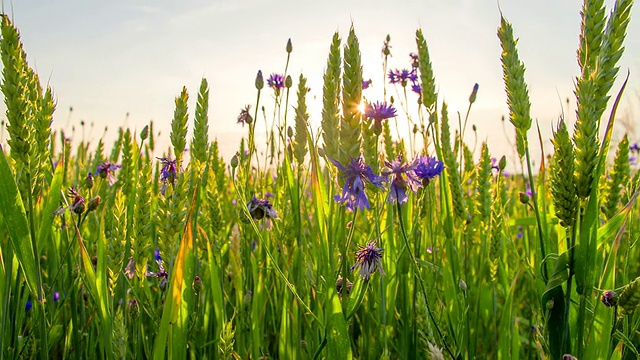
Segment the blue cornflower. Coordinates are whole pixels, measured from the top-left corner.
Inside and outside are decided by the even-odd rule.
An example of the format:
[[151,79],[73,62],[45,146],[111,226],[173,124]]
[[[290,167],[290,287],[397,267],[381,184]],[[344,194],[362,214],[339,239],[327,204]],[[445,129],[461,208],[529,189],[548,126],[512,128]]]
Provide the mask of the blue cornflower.
[[60,292],[54,291],[52,297],[53,297],[53,301],[55,302],[59,301],[61,294],[60,296]]
[[418,164],[418,158],[411,163],[402,163],[402,157],[398,155],[398,159],[389,162],[385,160],[385,164],[390,170],[382,172],[384,176],[391,176],[391,182],[389,194],[387,200],[389,202],[395,202],[402,204],[409,200],[406,192],[407,188],[414,192],[422,185],[420,181],[416,176],[414,171]]
[[364,90],[370,87],[372,83],[372,80],[370,79],[368,80],[363,80],[362,83],[362,89]]
[[365,105],[365,117],[374,121],[373,126],[374,133],[377,135],[380,135],[382,131],[382,120],[388,119],[396,116],[396,109],[391,105],[384,102],[376,102],[371,104],[367,103]]
[[32,301],[31,300],[27,300],[26,304],[25,305],[25,310],[27,310],[27,311],[32,309],[33,305]]
[[636,152],[640,152],[640,145],[638,143],[634,143],[629,149],[630,149],[630,151]]
[[419,95],[422,95],[422,88],[420,84],[414,83],[413,85],[412,83],[411,89],[413,92]]
[[121,168],[121,166],[111,162],[107,161],[98,165],[95,174],[97,176],[99,176],[108,180],[110,186],[112,186],[117,180],[114,174],[115,171]]
[[370,183],[381,188],[383,187],[382,183],[385,178],[375,175],[371,167],[365,164],[363,156],[361,155],[356,159],[351,159],[350,163],[344,166],[336,160],[329,157],[329,160],[340,170],[340,177],[344,178],[344,184],[342,194],[334,197],[335,201],[346,205],[346,210],[353,211],[358,207],[361,211],[365,208],[370,209],[370,204],[365,193],[365,183]]
[[415,174],[418,178],[422,179],[425,186],[429,183],[429,181],[435,177],[440,175],[444,168],[444,163],[438,160],[434,157],[425,156],[421,156],[418,160],[417,164],[414,170]]
[[176,178],[177,172],[177,160],[169,157],[156,158],[162,162],[163,166],[160,171],[160,179],[163,183],[161,189],[161,193],[164,195],[169,183],[173,184]]
[[269,201],[265,199],[259,199],[254,196],[247,204],[247,208],[251,217],[255,221],[264,220],[264,229],[269,231],[272,227],[271,219],[278,219],[278,214]]
[[400,83],[402,87],[406,86],[409,81],[415,83],[418,79],[416,71],[414,67],[412,70],[403,69],[401,70],[395,69],[397,70],[390,70],[388,74],[389,79],[391,84]]
[[159,271],[157,273],[148,270],[145,272],[145,276],[150,277],[154,277],[160,279],[159,287],[164,290],[164,288],[168,281],[169,276],[163,265],[163,261],[159,254],[158,249],[154,254],[154,258],[158,266]]
[[154,251],[154,260],[158,261],[162,261],[162,257],[161,256],[160,251],[161,250],[157,249],[155,250]]
[[283,75],[282,75],[274,73],[270,75],[270,76],[267,80],[267,85],[273,89],[277,97],[280,93],[280,90],[284,88],[285,86],[284,79]]

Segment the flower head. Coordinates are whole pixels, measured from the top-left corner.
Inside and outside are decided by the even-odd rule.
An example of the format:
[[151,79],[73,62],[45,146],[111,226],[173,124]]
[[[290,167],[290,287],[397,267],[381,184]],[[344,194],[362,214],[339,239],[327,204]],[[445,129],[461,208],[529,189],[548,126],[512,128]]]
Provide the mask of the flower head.
[[270,75],[270,76],[267,80],[267,85],[273,89],[277,97],[280,93],[280,89],[281,91],[285,86],[284,79],[283,75],[282,75],[274,73]]
[[421,96],[422,94],[422,88],[420,84],[414,83],[413,85],[412,83],[411,89],[413,92]]
[[418,160],[418,162],[414,170],[415,173],[418,178],[422,179],[424,184],[427,185],[431,179],[441,174],[444,168],[444,163],[438,160],[434,157],[425,156],[421,156]]
[[177,172],[177,160],[169,157],[156,158],[162,162],[163,166],[160,171],[160,179],[163,183],[161,189],[161,193],[164,195],[169,183],[173,184],[176,178]]
[[416,69],[414,68],[411,70],[404,69],[400,70],[398,69],[389,71],[388,76],[390,83],[393,84],[400,83],[403,87],[407,85],[410,80],[413,83],[417,82],[418,79]]
[[340,173],[339,176],[344,179],[343,191],[341,195],[336,195],[334,199],[338,202],[346,205],[347,210],[352,211],[357,207],[362,211],[365,208],[370,209],[370,204],[365,193],[365,183],[369,183],[382,188],[383,177],[376,176],[370,166],[365,164],[363,156],[361,155],[356,159],[351,159],[350,163],[344,166],[336,160],[329,157],[329,159],[338,169]]
[[637,152],[635,153],[640,152],[640,145],[637,143],[635,143],[629,147],[630,151]]
[[251,105],[246,105],[241,111],[237,118],[237,123],[242,124],[240,125],[244,126],[244,124],[250,124],[253,120],[252,116],[249,114]]
[[615,292],[611,290],[606,290],[608,291],[604,291],[601,297],[601,300],[604,305],[608,307],[612,307],[618,304],[619,295]]
[[254,196],[247,204],[247,207],[251,216],[254,220],[261,220],[264,218],[274,219],[278,219],[278,214],[269,201],[265,199],[259,199]]
[[362,89],[364,90],[370,87],[372,83],[372,80],[370,79],[368,80],[363,80],[362,83]]
[[355,253],[356,257],[356,263],[349,269],[352,271],[358,267],[360,270],[360,275],[365,279],[363,280],[368,281],[371,275],[377,270],[379,270],[381,274],[384,274],[381,261],[384,249],[376,247],[376,241],[367,242],[366,246],[358,245],[360,249]]
[[155,259],[158,266],[159,271],[157,272],[153,272],[148,270],[145,272],[145,276],[150,277],[154,277],[160,279],[159,287],[163,290],[168,281],[169,276],[163,265],[163,261],[159,254],[159,251],[156,250],[156,252],[154,252],[154,259]]
[[33,305],[32,301],[31,300],[27,300],[26,304],[25,305],[25,310],[27,310],[27,311],[32,309]]
[[69,207],[69,209],[73,212],[77,214],[82,214],[85,210],[85,201],[84,197],[80,195],[74,187],[73,187],[69,189],[68,194],[69,197],[73,199]]
[[54,291],[52,297],[54,302],[55,302],[59,301],[61,294],[60,296],[60,292],[56,291]]
[[108,180],[110,186],[112,186],[117,180],[114,173],[117,170],[121,168],[121,166],[108,161],[98,165],[95,174],[97,176],[99,176]]
[[418,54],[412,52],[412,53],[409,54],[409,56],[411,59],[412,68],[418,68],[419,66],[419,58]]
[[382,131],[382,120],[388,119],[396,116],[396,109],[391,105],[384,102],[377,102],[370,104],[366,102],[365,109],[365,117],[369,119],[373,120],[373,130],[376,135],[380,135]]
[[401,156],[391,162],[385,161],[385,165],[390,169],[383,172],[383,176],[391,176],[391,184],[387,202],[395,202],[402,204],[409,200],[406,192],[407,188],[414,192],[422,185],[420,181],[417,177],[414,171],[418,164],[418,158],[411,163],[403,163]]

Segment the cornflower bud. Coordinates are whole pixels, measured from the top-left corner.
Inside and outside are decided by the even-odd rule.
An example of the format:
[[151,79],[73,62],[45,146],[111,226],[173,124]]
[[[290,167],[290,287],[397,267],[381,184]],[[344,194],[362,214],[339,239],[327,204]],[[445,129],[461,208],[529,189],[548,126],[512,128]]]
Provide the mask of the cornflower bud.
[[261,90],[264,86],[264,81],[263,76],[261,70],[259,70],[257,74],[255,82],[255,86],[257,90]]

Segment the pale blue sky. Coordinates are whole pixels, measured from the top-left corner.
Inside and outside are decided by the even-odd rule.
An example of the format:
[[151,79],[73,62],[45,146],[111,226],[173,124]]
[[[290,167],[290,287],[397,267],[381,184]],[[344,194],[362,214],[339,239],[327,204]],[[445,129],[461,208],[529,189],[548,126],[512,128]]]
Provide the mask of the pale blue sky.
[[[220,141],[225,157],[230,158],[245,130],[235,123],[240,108],[255,101],[254,76],[259,69],[267,76],[274,72],[283,73],[286,58],[285,43],[291,37],[294,49],[288,71],[296,81],[301,72],[309,78],[312,126],[319,126],[322,78],[332,34],[338,30],[345,39],[352,22],[360,41],[365,77],[374,79],[374,88],[364,93],[371,100],[381,99],[381,47],[387,33],[392,37],[391,69],[409,67],[408,53],[415,51],[415,30],[422,27],[427,39],[440,97],[448,102],[451,113],[466,111],[469,93],[475,82],[480,84],[480,91],[469,122],[478,126],[480,140],[488,139],[494,156],[513,153],[506,145],[499,118],[508,114],[500,61],[500,48],[496,32],[500,17],[497,0],[411,1],[342,1],[229,0],[217,1],[155,1],[17,0],[3,4],[20,30],[30,65],[36,69],[43,80],[49,79],[57,99],[54,127],[64,127],[69,117],[69,106],[74,108],[70,123],[94,122],[93,138],[99,137],[105,125],[109,126],[110,140],[118,126],[126,125],[140,130],[151,118],[162,133],[160,152],[169,145],[169,127],[174,107],[174,99],[185,85],[190,93],[190,116],[193,112],[200,78],[206,76],[210,85],[210,136]],[[513,24],[519,43],[520,56],[527,68],[526,76],[533,105],[532,114],[548,137],[567,97],[573,98],[573,82],[578,70],[576,60],[581,2],[577,0],[503,0],[500,6],[506,18]],[[640,12],[636,7],[633,12],[620,73],[632,72],[625,109],[636,107],[640,56],[640,25],[633,17]],[[267,96],[263,103],[270,110],[274,102]],[[512,126],[507,123],[508,135],[513,138]],[[568,117],[572,122],[575,117],[572,110]]]

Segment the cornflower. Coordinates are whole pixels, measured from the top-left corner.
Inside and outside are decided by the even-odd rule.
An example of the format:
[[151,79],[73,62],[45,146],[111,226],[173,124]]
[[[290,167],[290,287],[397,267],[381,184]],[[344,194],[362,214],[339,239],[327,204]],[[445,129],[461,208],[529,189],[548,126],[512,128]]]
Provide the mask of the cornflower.
[[404,88],[410,80],[412,83],[416,83],[418,80],[416,69],[414,68],[411,70],[404,69],[400,70],[398,69],[389,71],[388,76],[391,84],[400,83]]
[[357,206],[361,211],[365,208],[370,209],[370,204],[365,193],[365,183],[369,183],[378,187],[383,188],[382,182],[385,181],[383,177],[375,175],[371,167],[365,164],[363,156],[361,155],[356,159],[352,159],[348,165],[344,166],[336,160],[330,157],[329,160],[338,168],[340,177],[344,178],[344,184],[342,194],[334,197],[335,201],[346,205],[347,211],[353,211]]
[[417,164],[414,170],[415,175],[420,179],[423,180],[423,185],[425,186],[429,184],[430,180],[437,176],[441,174],[444,168],[444,163],[438,160],[434,157],[422,156],[417,159]]
[[53,215],[60,215],[64,213],[68,208],[72,212],[80,215],[80,214],[84,213],[86,207],[85,205],[86,201],[85,201],[84,197],[79,194],[75,187],[71,187],[68,191],[68,197],[72,198],[71,204],[67,207],[61,206],[54,211]]
[[385,164],[390,170],[382,172],[382,174],[387,177],[391,176],[391,182],[389,194],[387,200],[389,202],[395,202],[401,204],[407,202],[408,197],[406,192],[407,188],[414,192],[422,185],[414,171],[418,164],[420,159],[416,159],[411,163],[402,163],[402,157],[398,155],[397,159],[390,162],[385,161]]
[[107,179],[110,186],[112,186],[117,180],[114,173],[117,170],[121,168],[121,166],[111,162],[106,161],[96,167],[97,169],[95,175]]
[[161,190],[162,195],[164,195],[169,183],[173,184],[175,181],[177,173],[177,163],[176,159],[171,159],[170,157],[156,158],[162,162],[163,166],[160,171],[160,179],[163,183]]
[[270,230],[272,226],[271,219],[278,219],[278,214],[269,201],[265,199],[259,199],[254,196],[247,204],[249,214],[254,221],[264,220],[265,222],[264,226],[266,230]]
[[362,90],[364,90],[370,87],[372,83],[372,80],[370,79],[368,80],[363,80],[362,83]]
[[371,275],[378,269],[383,276],[385,274],[381,263],[383,248],[377,248],[375,240],[370,242],[367,242],[366,246],[358,245],[361,250],[356,251],[356,263],[349,269],[352,271],[357,268],[361,269],[359,272],[366,282],[369,280]]
[[270,75],[270,76],[267,80],[267,85],[273,89],[277,97],[279,95],[281,90],[285,87],[284,79],[283,75],[282,75],[274,73]]
[[376,102],[371,104],[367,103],[365,105],[365,117],[374,121],[373,126],[374,135],[375,134],[379,136],[382,131],[382,121],[396,116],[396,110],[393,106],[388,104],[385,102]]
[[411,57],[411,62],[412,68],[419,68],[419,58],[418,54],[412,52],[412,53],[409,54],[410,59]]
[[244,127],[245,124],[250,124],[253,120],[253,119],[249,112],[250,110],[251,105],[246,105],[241,111],[237,118],[237,123],[241,124]]
[[158,250],[154,251],[154,252],[154,258],[158,266],[159,271],[157,273],[148,270],[145,272],[145,276],[150,277],[154,277],[160,279],[159,287],[163,290],[166,284],[167,284],[169,275],[168,274],[163,266],[163,261]]

